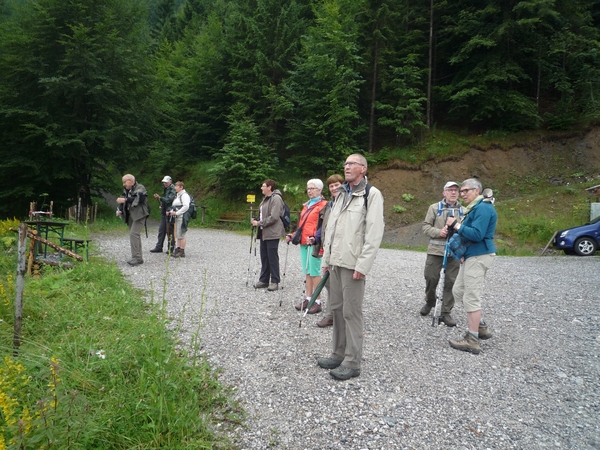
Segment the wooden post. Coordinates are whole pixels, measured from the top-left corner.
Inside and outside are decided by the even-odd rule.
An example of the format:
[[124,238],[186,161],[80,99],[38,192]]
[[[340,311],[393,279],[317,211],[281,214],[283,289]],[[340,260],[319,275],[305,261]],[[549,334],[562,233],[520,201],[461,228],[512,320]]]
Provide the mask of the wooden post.
[[98,203],[99,202],[95,202],[94,209],[93,218],[92,222],[95,223],[97,215]]
[[50,211],[49,218],[51,220],[52,220],[53,212],[53,201],[50,201],[50,208],[49,213]]
[[76,223],[79,223],[81,219],[81,197],[78,197],[78,201],[76,215]]
[[[32,269],[34,258],[35,246],[36,242],[35,239],[31,238],[30,241],[29,251],[28,266],[27,271],[28,275],[32,276]],[[33,230],[29,232],[33,233],[31,234],[37,235],[37,230]]]
[[22,319],[23,307],[24,276],[26,269],[26,260],[25,256],[26,250],[26,240],[28,228],[26,223],[21,223],[19,227],[18,260],[17,272],[15,309],[14,324],[13,352],[13,356],[18,356],[18,350],[20,346],[21,338]]

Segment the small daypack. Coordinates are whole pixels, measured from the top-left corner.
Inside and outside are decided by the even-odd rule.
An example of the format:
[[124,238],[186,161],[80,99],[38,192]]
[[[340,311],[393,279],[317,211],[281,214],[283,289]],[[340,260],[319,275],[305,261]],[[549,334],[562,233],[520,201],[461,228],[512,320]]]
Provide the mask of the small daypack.
[[197,217],[197,207],[195,203],[194,198],[190,195],[188,194],[190,198],[189,209],[188,208],[190,219],[196,219]]
[[288,231],[291,223],[291,211],[289,205],[284,201],[282,196],[280,195],[281,198],[283,203],[283,208],[280,217],[281,220],[285,230]]

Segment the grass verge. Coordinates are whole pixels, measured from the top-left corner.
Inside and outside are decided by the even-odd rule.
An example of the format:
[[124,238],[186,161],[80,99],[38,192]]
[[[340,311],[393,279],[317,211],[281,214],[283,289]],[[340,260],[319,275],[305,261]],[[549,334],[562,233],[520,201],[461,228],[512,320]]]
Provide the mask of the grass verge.
[[195,350],[185,351],[176,347],[175,336],[167,328],[168,320],[162,300],[147,302],[141,292],[133,289],[114,265],[99,259],[77,264],[73,270],[46,268],[41,279],[26,278],[23,306],[22,343],[16,357],[12,352],[15,291],[16,245],[15,235],[6,231],[9,226],[0,226],[0,335],[2,340],[0,367],[0,448],[38,449],[43,448],[79,449],[186,449],[231,448],[223,434],[214,432],[216,423],[240,423],[243,414],[231,400],[228,391],[218,380],[218,375]]

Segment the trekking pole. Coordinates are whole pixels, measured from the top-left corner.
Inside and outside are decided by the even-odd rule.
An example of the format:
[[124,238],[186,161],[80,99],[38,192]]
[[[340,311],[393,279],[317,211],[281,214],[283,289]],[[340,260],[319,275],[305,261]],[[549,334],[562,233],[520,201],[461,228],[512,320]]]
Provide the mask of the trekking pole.
[[258,259],[257,252],[257,245],[256,243],[258,239],[258,230],[257,228],[257,233],[254,239],[254,265],[253,263],[254,269],[253,282],[253,286],[256,286],[257,272],[257,263]]
[[306,282],[308,275],[309,262],[310,250],[311,245],[307,245],[307,254],[305,268],[304,286],[301,298],[300,319],[299,327],[301,327],[303,307],[304,305],[304,301],[306,298]]
[[284,289],[286,273],[288,256],[289,250],[289,242],[287,242],[285,257],[284,264],[284,268],[283,270],[281,288],[279,294],[279,302],[280,308],[282,305],[282,290]]
[[248,266],[246,283],[246,287],[248,287],[248,283],[250,274],[251,266],[252,252],[254,233],[254,231],[256,227],[252,226],[251,231],[250,243],[249,254]]
[[443,260],[443,264],[438,284],[436,290],[436,302],[433,315],[432,322],[432,327],[438,326],[441,321],[442,316],[441,313],[441,303],[443,302],[443,298],[445,285],[445,279],[447,262],[448,252],[448,243],[446,243],[445,248]]

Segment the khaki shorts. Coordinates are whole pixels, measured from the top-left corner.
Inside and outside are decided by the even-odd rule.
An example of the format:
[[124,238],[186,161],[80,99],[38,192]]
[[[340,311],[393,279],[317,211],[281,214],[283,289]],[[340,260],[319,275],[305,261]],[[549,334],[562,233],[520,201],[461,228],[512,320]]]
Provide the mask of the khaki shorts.
[[456,302],[462,302],[464,308],[467,313],[482,310],[481,299],[485,278],[487,271],[491,266],[495,257],[495,253],[469,257],[461,264],[459,272],[453,288],[453,294]]
[[185,239],[186,234],[187,230],[184,232],[180,232],[183,220],[183,216],[177,216],[176,219],[176,238],[179,239]]

